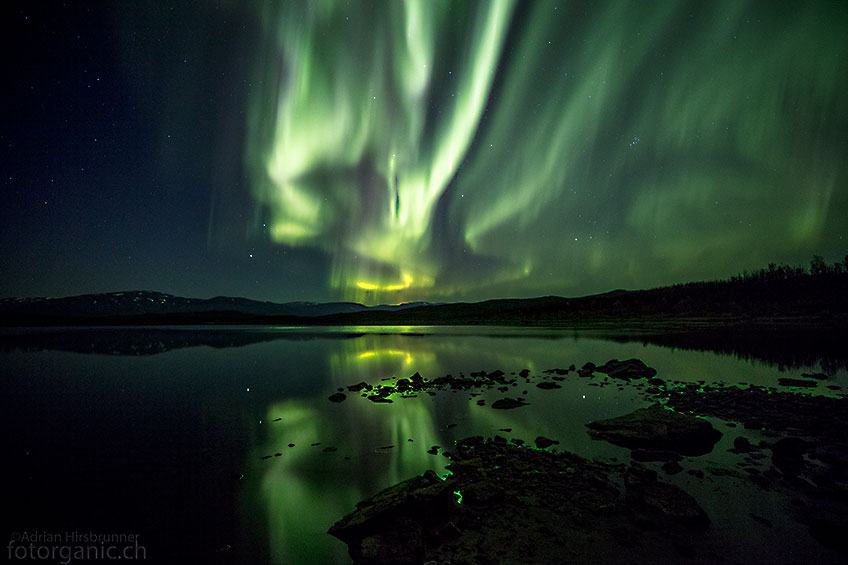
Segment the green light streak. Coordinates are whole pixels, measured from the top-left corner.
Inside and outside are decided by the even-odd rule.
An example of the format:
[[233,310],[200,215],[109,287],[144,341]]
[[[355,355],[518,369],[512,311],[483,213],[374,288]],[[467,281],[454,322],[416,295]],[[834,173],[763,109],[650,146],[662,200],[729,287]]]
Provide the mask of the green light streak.
[[796,262],[828,248],[841,258],[848,219],[832,212],[848,206],[848,197],[837,189],[848,181],[844,136],[848,124],[847,79],[840,71],[848,55],[848,7],[831,1],[787,5],[729,0],[712,2],[594,3],[410,0],[406,2],[307,2],[263,3],[265,52],[257,58],[256,84],[263,85],[248,111],[246,158],[258,217],[269,217],[267,237],[284,246],[318,248],[331,257],[329,284],[344,299],[369,303],[448,298],[586,292],[722,276],[770,262]]
[[[344,3],[288,3],[264,16],[279,52],[279,60],[267,62],[279,66],[262,102],[252,107],[249,128],[260,142],[248,145],[248,161],[255,169],[254,197],[272,212],[270,236],[281,244],[317,246],[335,254],[331,284],[342,291],[344,298],[371,301],[388,293],[432,287],[438,266],[426,255],[433,209],[468,151],[487,99],[514,2],[504,0],[480,5],[473,12],[466,38],[473,56],[458,62],[455,70],[439,69],[444,76],[456,72],[456,97],[442,110],[434,128],[428,133],[427,101],[434,93],[433,74],[438,66],[433,59],[439,30],[453,14],[449,3],[424,1],[394,2],[363,9],[353,21]],[[277,116],[273,128],[264,126],[269,115]],[[366,218],[344,216],[364,214]]]

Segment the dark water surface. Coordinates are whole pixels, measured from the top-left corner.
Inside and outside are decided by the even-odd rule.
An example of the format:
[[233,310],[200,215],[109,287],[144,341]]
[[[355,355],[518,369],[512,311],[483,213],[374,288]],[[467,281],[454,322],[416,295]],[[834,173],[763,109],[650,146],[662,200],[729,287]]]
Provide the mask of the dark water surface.
[[[3,426],[6,435],[3,478],[7,552],[14,562],[29,552],[77,544],[81,536],[125,536],[117,541],[96,537],[96,550],[128,546],[147,562],[308,563],[349,561],[345,545],[325,533],[330,525],[376,491],[429,469],[442,472],[448,459],[426,452],[433,444],[449,449],[455,439],[475,434],[532,440],[540,435],[560,440],[559,448],[587,456],[629,462],[629,451],[590,439],[584,428],[587,421],[622,415],[649,403],[638,386],[597,386],[602,379],[565,378],[562,389],[544,390],[524,384],[506,394],[493,390],[473,398],[468,392],[440,392],[377,405],[350,392],[341,404],[327,401],[338,388],[363,381],[374,384],[418,372],[427,379],[499,369],[507,373],[528,369],[533,376],[547,369],[639,357],[667,381],[743,383],[777,387],[778,378],[825,370],[829,377],[815,392],[836,394],[825,386],[848,386],[845,363],[828,340],[790,335],[677,337],[510,328],[365,327],[361,328],[151,328],[78,330],[3,330],[0,351]],[[714,521],[710,535],[721,536],[733,559],[759,561],[764,547],[787,561],[837,561],[788,516],[787,501],[732,476],[715,475],[704,482],[682,472],[673,479],[696,497]],[[710,455],[683,459],[682,466],[722,467],[734,435],[727,433]],[[531,405],[506,412],[488,407],[497,398],[521,395]],[[38,562],[74,562],[55,554]],[[771,522],[769,528],[750,518],[752,513]],[[725,433],[725,422],[713,421]]]

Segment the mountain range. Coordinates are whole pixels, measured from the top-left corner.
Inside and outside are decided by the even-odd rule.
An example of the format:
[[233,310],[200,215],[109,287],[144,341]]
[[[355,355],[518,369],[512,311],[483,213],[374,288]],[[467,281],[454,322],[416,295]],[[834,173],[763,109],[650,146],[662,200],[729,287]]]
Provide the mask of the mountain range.
[[572,298],[553,296],[437,304],[420,302],[395,305],[368,306],[349,302],[316,303],[308,302],[273,303],[230,297],[204,299],[186,298],[153,291],[130,291],[56,298],[0,298],[0,326],[17,326],[243,324],[316,326],[323,325],[520,325],[634,327],[678,325],[683,326],[799,326],[848,329],[848,268],[815,271],[770,269],[721,281],[696,282],[636,291],[616,290],[601,294]]
[[319,303],[311,302],[278,303],[235,297],[220,296],[209,299],[186,298],[159,292],[137,290],[111,293],[89,294],[59,298],[10,298],[0,299],[0,316],[4,317],[81,319],[146,317],[170,315],[185,316],[207,316],[214,313],[221,314],[268,317],[302,317],[307,318],[338,314],[349,314],[372,310],[381,311],[399,310],[427,304],[422,302],[393,305],[366,306],[358,303],[346,302]]

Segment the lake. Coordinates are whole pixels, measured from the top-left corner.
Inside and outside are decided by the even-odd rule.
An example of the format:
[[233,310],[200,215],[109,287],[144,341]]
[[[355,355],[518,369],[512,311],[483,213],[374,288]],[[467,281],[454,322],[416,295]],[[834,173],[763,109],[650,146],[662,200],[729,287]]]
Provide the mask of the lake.
[[[10,557],[20,559],[28,551],[52,551],[88,536],[102,552],[113,544],[151,562],[290,563],[348,562],[347,548],[325,530],[374,492],[430,469],[443,474],[447,458],[427,452],[434,445],[448,451],[454,440],[475,434],[532,440],[540,435],[560,441],[557,448],[588,457],[629,462],[629,450],[588,438],[586,422],[618,416],[648,405],[643,386],[567,377],[556,390],[542,390],[531,384],[514,387],[506,396],[523,396],[530,405],[512,410],[492,410],[491,402],[506,395],[494,389],[479,393],[441,391],[378,405],[345,388],[362,381],[375,384],[420,373],[425,379],[493,370],[541,375],[545,370],[635,357],[641,359],[667,381],[777,386],[778,378],[824,371],[829,377],[815,392],[833,394],[848,385],[842,341],[807,335],[643,335],[638,333],[489,327],[182,328],[2,329],[0,355],[3,421],[7,436],[3,469]],[[789,560],[837,561],[788,516],[787,501],[770,492],[758,492],[737,478],[714,476],[708,483],[685,473],[667,479],[685,487],[703,505],[733,556],[757,560],[757,547],[769,547]],[[735,435],[721,421],[713,422],[725,435],[710,455],[683,460],[682,465],[722,464]],[[769,517],[769,528],[745,520],[750,513]],[[328,397],[344,388],[344,402],[329,402]]]

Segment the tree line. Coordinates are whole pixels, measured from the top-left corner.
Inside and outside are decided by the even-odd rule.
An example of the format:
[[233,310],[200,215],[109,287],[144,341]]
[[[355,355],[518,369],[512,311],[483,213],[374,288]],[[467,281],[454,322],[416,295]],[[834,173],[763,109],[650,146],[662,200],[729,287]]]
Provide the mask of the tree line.
[[794,266],[783,264],[770,263],[767,268],[752,272],[742,271],[744,272],[730,277],[729,282],[739,282],[758,281],[762,282],[780,280],[791,280],[809,277],[817,277],[848,274],[848,255],[841,261],[828,264],[821,255],[813,255],[809,268],[802,266]]

